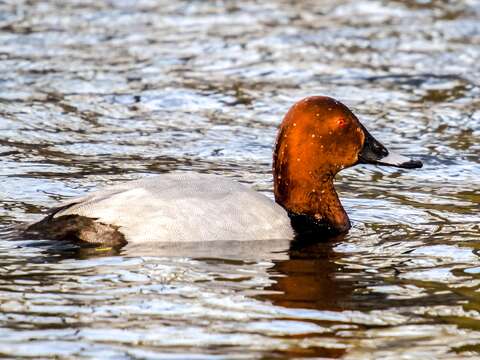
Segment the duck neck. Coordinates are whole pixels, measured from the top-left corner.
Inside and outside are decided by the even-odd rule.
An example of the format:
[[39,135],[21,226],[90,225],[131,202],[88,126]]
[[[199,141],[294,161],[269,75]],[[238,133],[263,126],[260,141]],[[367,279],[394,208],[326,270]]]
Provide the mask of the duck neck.
[[329,176],[315,176],[308,174],[311,176],[299,177],[297,173],[294,179],[282,178],[282,176],[275,178],[275,198],[278,203],[288,211],[294,226],[300,224],[300,227],[317,227],[326,230],[331,233],[342,233],[348,231],[351,227],[349,219],[341,203],[333,184],[333,175]]

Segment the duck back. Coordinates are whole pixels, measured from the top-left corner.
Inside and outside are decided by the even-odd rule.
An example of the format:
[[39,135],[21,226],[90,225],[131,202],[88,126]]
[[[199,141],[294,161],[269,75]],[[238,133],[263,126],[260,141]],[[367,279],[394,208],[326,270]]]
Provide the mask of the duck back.
[[[49,217],[34,225],[30,229],[40,234],[48,232],[48,238],[76,237],[83,241],[100,243],[121,242],[137,243],[146,242],[194,242],[198,241],[291,239],[294,235],[287,212],[279,205],[263,194],[259,193],[240,183],[217,175],[172,173],[155,176],[108,187],[83,197],[71,199],[55,209]],[[52,234],[58,228],[58,235]]]

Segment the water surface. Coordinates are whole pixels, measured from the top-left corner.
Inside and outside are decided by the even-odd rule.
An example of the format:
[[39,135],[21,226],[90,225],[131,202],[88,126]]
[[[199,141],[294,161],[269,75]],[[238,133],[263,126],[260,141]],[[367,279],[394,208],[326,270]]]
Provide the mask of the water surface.
[[[440,1],[214,1],[47,1],[3,0],[0,9],[0,356],[27,358],[181,359],[306,358],[396,359],[403,358],[478,358],[480,350],[480,264],[477,253],[480,246],[480,142],[480,3],[474,0],[451,3]],[[224,243],[171,247],[78,250],[30,240],[12,241],[18,226],[40,219],[44,211],[58,201],[115,182],[172,171],[216,173],[239,180],[271,196],[271,152],[277,126],[290,104],[303,97],[316,94],[331,95],[348,105],[376,137],[395,150],[424,161],[424,169],[409,171],[362,165],[342,172],[337,179],[338,190],[354,225],[348,236],[325,243],[297,246],[286,241],[246,244]]]

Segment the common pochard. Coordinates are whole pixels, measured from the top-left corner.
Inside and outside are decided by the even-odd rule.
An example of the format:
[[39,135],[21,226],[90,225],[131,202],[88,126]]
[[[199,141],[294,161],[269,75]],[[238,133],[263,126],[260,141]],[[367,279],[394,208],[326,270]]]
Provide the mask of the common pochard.
[[27,231],[49,239],[75,239],[90,243],[113,244],[152,242],[189,242],[223,240],[249,240],[292,239],[296,234],[305,232],[330,235],[348,232],[351,224],[334,188],[334,176],[343,169],[361,163],[385,165],[403,168],[420,168],[422,163],[389,151],[371,135],[347,107],[334,99],[322,96],[312,96],[299,101],[292,106],[285,116],[279,128],[273,156],[273,178],[275,202],[265,195],[261,194],[238,182],[220,176],[194,173],[174,173],[164,174],[109,187],[63,203],[42,220],[30,226]]

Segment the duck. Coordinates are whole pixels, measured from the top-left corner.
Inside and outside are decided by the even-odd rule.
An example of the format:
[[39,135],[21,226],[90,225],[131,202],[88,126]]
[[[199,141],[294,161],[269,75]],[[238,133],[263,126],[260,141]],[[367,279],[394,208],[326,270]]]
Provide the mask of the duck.
[[120,245],[159,242],[169,243],[230,240],[230,241],[292,239],[303,233],[316,234],[319,238],[348,233],[351,223],[334,187],[334,178],[341,170],[360,164],[373,164],[409,169],[422,168],[422,161],[412,159],[389,150],[372,136],[348,107],[333,98],[325,96],[310,96],[298,101],[288,110],[279,127],[273,153],[273,183],[274,201],[269,197],[239,182],[219,175],[194,173],[166,173],[107,187],[84,196],[70,199],[53,208],[46,217],[28,227],[26,233],[50,240],[73,240],[88,244]]

